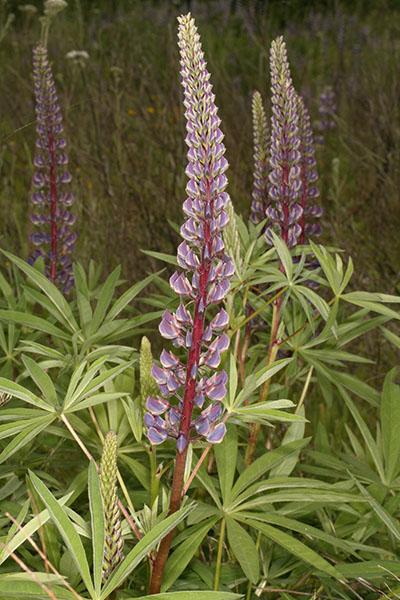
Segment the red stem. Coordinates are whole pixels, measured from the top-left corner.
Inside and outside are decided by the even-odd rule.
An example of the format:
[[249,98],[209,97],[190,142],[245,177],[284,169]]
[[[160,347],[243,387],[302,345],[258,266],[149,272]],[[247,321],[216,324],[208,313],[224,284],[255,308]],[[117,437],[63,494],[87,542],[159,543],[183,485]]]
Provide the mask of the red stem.
[[[212,256],[210,228],[210,219],[204,214],[204,244],[201,258],[199,284],[199,293],[195,301],[193,325],[192,345],[188,357],[182,415],[180,425],[179,435],[185,438],[185,449],[180,453],[177,449],[169,510],[169,515],[173,514],[180,508],[182,497],[186,459],[189,442],[190,426],[192,417],[197,375],[192,377],[192,370],[199,361],[201,346],[201,341],[204,331],[205,311],[211,260],[205,257],[205,251],[208,250],[208,257]],[[162,539],[157,555],[152,574],[149,590],[150,594],[160,593],[163,575],[174,533],[174,529]],[[213,202],[210,191],[211,183],[207,181],[206,188],[206,195],[205,210],[209,205],[213,215]],[[201,300],[204,309],[200,312],[200,304]]]
[[51,251],[50,276],[51,282],[55,285],[56,278],[57,256],[57,233],[56,210],[57,195],[56,182],[56,167],[54,143],[54,139],[52,126],[48,119],[49,137],[50,171],[50,185],[51,207]]

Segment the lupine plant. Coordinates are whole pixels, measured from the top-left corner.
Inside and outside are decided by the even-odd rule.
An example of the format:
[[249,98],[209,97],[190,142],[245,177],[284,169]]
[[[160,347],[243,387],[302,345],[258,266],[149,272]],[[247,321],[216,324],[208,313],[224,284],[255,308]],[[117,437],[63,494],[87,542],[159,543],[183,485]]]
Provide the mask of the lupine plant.
[[[0,492],[0,597],[5,598],[120,600],[232,600],[329,598],[374,600],[397,597],[400,572],[398,509],[400,450],[398,430],[400,393],[394,368],[385,378],[382,390],[366,379],[372,365],[353,344],[365,333],[399,319],[398,296],[346,290],[354,269],[350,258],[346,265],[338,252],[311,241],[321,230],[323,196],[317,207],[317,173],[309,114],[292,83],[283,37],[273,40],[271,48],[271,127],[259,91],[253,94],[254,141],[254,182],[250,221],[247,226],[227,192],[225,147],[210,78],[194,19],[188,14],[179,18],[178,35],[187,147],[185,216],[177,255],[150,253],[175,266],[168,285],[161,270],[117,294],[121,281],[118,267],[100,284],[100,269],[91,262],[87,270],[69,262],[70,195],[62,189],[67,179],[59,110],[44,45],[35,49],[35,84],[38,96],[39,152],[35,160],[34,222],[46,228],[32,238],[51,247],[38,249],[40,260],[31,264],[5,251],[11,277],[0,274],[0,345],[4,353],[0,381],[0,477],[4,483]],[[383,335],[398,350],[400,338],[386,326]],[[64,0],[49,0],[46,6],[65,6]],[[155,362],[151,345],[162,353]],[[357,365],[358,378],[347,366]]]
[[71,182],[71,174],[64,169],[69,160],[65,152],[66,142],[62,135],[63,131],[62,118],[46,48],[39,45],[33,51],[38,140],[36,145],[39,150],[34,159],[35,166],[38,170],[34,173],[32,184],[36,190],[31,197],[34,208],[31,214],[31,223],[46,230],[30,234],[30,239],[36,248],[29,262],[32,264],[39,257],[44,258],[46,276],[65,292],[69,291],[74,282],[70,257],[76,241],[76,233],[69,231],[75,220],[69,209],[75,200],[72,193],[64,190],[64,186]]
[[[195,23],[190,14],[179,19],[179,45],[181,56],[181,72],[184,91],[187,125],[188,165],[185,171],[189,179],[186,188],[188,196],[182,207],[187,218],[180,231],[184,240],[178,248],[178,264],[189,274],[175,272],[170,279],[171,288],[182,300],[176,312],[172,314],[166,310],[159,328],[162,336],[171,340],[175,347],[184,347],[188,353],[186,363],[182,363],[174,353],[163,350],[160,358],[161,366],[153,365],[152,374],[159,385],[162,396],[148,398],[146,404],[148,412],[145,417],[150,443],[160,444],[169,436],[177,439],[177,452],[170,506],[170,514],[180,507],[187,450],[192,441],[202,438],[212,443],[221,443],[226,430],[225,424],[219,421],[222,413],[221,400],[225,397],[227,377],[225,371],[209,375],[209,370],[216,370],[221,361],[221,356],[229,347],[229,338],[223,331],[228,324],[229,316],[223,308],[210,320],[210,309],[223,300],[229,289],[229,280],[234,270],[232,260],[224,251],[222,231],[229,221],[225,209],[228,199],[226,191],[227,179],[224,173],[228,167],[220,124],[211,84]],[[157,555],[150,591],[154,593],[159,592],[171,539],[171,534],[161,545]],[[170,406],[170,397],[175,397],[178,405]],[[207,397],[211,404],[204,408]],[[197,408],[201,414],[193,414]],[[166,419],[160,418],[165,412]]]

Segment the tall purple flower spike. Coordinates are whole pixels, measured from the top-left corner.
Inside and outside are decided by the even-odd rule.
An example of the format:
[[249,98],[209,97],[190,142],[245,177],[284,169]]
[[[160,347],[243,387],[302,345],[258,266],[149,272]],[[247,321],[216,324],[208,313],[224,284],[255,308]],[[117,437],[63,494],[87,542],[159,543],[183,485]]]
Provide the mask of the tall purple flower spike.
[[298,128],[298,117],[296,108],[297,96],[291,80],[285,44],[281,36],[272,42],[270,56],[272,103],[270,164],[271,168],[269,194],[272,204],[267,208],[266,213],[271,222],[265,233],[267,242],[271,244],[270,232],[274,227],[290,249],[294,247],[302,230],[299,221],[304,211],[298,201],[301,184],[299,163],[300,159]]
[[318,178],[317,172],[315,168],[316,162],[314,155],[313,136],[308,112],[301,97],[297,96],[298,127],[298,131],[300,142],[300,177],[301,183],[300,194],[302,213],[300,220],[301,232],[299,238],[299,243],[303,244],[310,235],[320,235],[322,231],[321,223],[306,223],[306,217],[318,218],[322,216],[323,210],[321,206],[311,202],[320,195],[317,187],[313,185]]
[[156,398],[148,396],[146,406],[148,411],[144,418],[150,442],[158,445],[168,438],[177,439],[177,449],[182,454],[189,442],[203,438],[212,443],[222,442],[226,429],[225,424],[219,421],[222,411],[221,401],[226,393],[227,374],[222,371],[209,376],[209,372],[217,369],[223,353],[229,348],[229,337],[223,332],[230,318],[223,308],[207,323],[208,308],[222,301],[230,287],[229,279],[234,271],[233,262],[225,253],[221,232],[229,221],[225,208],[229,197],[225,191],[227,179],[224,173],[228,167],[219,119],[197,29],[190,13],[179,18],[178,44],[181,56],[181,72],[187,123],[188,166],[185,171],[189,179],[186,188],[188,196],[182,207],[187,218],[181,228],[181,234],[184,240],[178,247],[177,257],[179,266],[185,270],[181,273],[175,272],[170,279],[171,288],[181,297],[181,302],[175,314],[166,310],[159,326],[161,335],[187,351],[187,360],[183,363],[173,352],[161,351],[160,366],[153,364],[152,375],[159,385],[160,393]]
[[336,122],[334,118],[337,112],[336,101],[336,96],[333,88],[329,85],[325,85],[319,97],[319,107],[318,111],[320,118],[317,122],[317,125],[320,135],[316,137],[316,142],[320,144],[324,144],[324,139],[323,132],[325,132],[336,127]]
[[71,174],[64,169],[69,159],[65,153],[66,141],[61,135],[63,130],[61,113],[46,49],[39,45],[33,50],[34,80],[35,87],[38,139],[36,145],[39,150],[34,159],[34,164],[37,170],[34,174],[32,182],[36,190],[31,197],[34,209],[31,215],[31,223],[45,229],[30,235],[31,242],[37,247],[29,261],[31,265],[39,256],[44,258],[46,276],[54,283],[60,286],[62,291],[67,292],[74,284],[70,255],[75,246],[76,233],[69,230],[76,220],[69,209],[75,199],[70,192],[62,191],[63,186],[71,181]]
[[268,191],[269,185],[268,179],[269,173],[269,138],[267,120],[262,101],[261,94],[256,90],[253,95],[252,104],[253,128],[254,150],[254,179],[250,219],[255,225],[266,218],[266,211],[269,204],[269,195]]

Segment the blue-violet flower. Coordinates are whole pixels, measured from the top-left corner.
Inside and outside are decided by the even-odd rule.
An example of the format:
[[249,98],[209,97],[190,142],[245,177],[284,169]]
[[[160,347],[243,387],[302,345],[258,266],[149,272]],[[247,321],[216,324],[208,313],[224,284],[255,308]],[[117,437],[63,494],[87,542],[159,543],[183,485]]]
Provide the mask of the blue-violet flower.
[[[189,179],[186,188],[188,196],[182,207],[187,218],[181,228],[181,234],[184,240],[178,247],[177,260],[186,273],[175,272],[170,279],[171,288],[182,298],[175,314],[166,309],[159,327],[162,336],[172,341],[174,346],[187,349],[187,360],[184,364],[174,353],[163,350],[160,357],[161,366],[153,364],[152,375],[159,385],[160,395],[147,398],[145,421],[150,442],[157,445],[169,437],[177,440],[177,450],[181,453],[186,450],[189,442],[203,437],[210,443],[220,443],[226,431],[225,424],[219,421],[222,411],[221,401],[226,393],[227,376],[224,370],[209,376],[209,370],[216,370],[229,344],[229,338],[223,331],[230,319],[223,307],[207,324],[208,308],[222,301],[230,288],[229,279],[235,270],[232,261],[224,251],[222,231],[229,221],[225,209],[228,199],[225,189],[227,185],[226,171],[228,163],[224,156],[223,136],[206,65],[195,23],[190,14],[179,17],[178,43],[181,56],[181,72],[187,123],[188,166],[185,171]],[[197,417],[192,415],[195,407],[200,411]],[[205,408],[206,397],[211,403]],[[173,397],[177,402],[171,403]]]
[[[36,145],[39,150],[34,159],[34,164],[37,170],[34,174],[32,182],[36,190],[31,197],[34,207],[31,217],[32,224],[45,228],[40,232],[30,234],[30,240],[37,247],[29,261],[31,265],[39,256],[44,258],[46,276],[55,284],[59,285],[62,291],[67,292],[74,284],[70,255],[75,245],[76,233],[69,230],[76,220],[69,209],[75,199],[70,192],[63,192],[61,187],[71,181],[71,174],[64,169],[69,159],[65,153],[66,141],[61,135],[63,130],[61,113],[46,49],[39,44],[33,51],[34,77],[36,104],[38,141]],[[47,252],[43,247],[49,246]]]

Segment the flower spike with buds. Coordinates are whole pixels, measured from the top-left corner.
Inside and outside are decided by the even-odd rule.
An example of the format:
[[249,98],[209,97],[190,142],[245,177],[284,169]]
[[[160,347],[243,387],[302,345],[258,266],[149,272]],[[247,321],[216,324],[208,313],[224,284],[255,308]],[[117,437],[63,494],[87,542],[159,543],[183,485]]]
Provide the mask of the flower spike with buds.
[[272,103],[270,167],[271,166],[269,193],[270,198],[275,205],[267,208],[267,215],[272,223],[267,229],[266,238],[269,243],[271,242],[269,233],[274,223],[284,243],[290,248],[295,247],[302,228],[299,223],[303,211],[301,205],[297,202],[301,186],[299,162],[300,158],[298,130],[297,97],[291,80],[285,44],[281,36],[272,42],[270,56]]
[[254,187],[252,195],[253,199],[251,207],[251,213],[250,218],[253,223],[257,224],[261,221],[266,218],[266,211],[269,204],[269,197],[268,190],[269,184],[268,180],[269,168],[269,140],[267,120],[262,101],[261,94],[256,90],[253,95],[252,104],[254,147]]
[[309,114],[301,97],[297,96],[298,129],[300,144],[299,148],[300,152],[300,174],[301,184],[300,193],[302,212],[300,220],[301,231],[299,238],[299,243],[304,244],[305,238],[311,235],[319,235],[323,232],[320,223],[305,223],[306,217],[320,218],[323,211],[321,206],[309,202],[318,197],[319,193],[318,188],[313,183],[319,178],[315,168],[316,162],[314,155],[313,140]]
[[[170,279],[171,288],[182,298],[176,313],[165,311],[159,329],[163,337],[171,340],[174,346],[184,348],[188,354],[187,363],[182,363],[174,353],[163,350],[160,358],[161,366],[153,365],[152,375],[158,384],[161,394],[147,399],[145,420],[149,440],[154,444],[159,444],[169,437],[176,439],[178,452],[186,450],[190,441],[202,438],[212,443],[220,443],[226,431],[225,425],[219,421],[222,411],[221,400],[225,397],[227,377],[224,370],[209,377],[208,372],[218,368],[222,355],[228,348],[230,338],[222,331],[228,324],[228,315],[223,308],[207,323],[208,308],[223,301],[230,287],[229,279],[234,271],[232,260],[224,251],[222,231],[228,223],[226,208],[228,202],[226,170],[229,164],[224,156],[223,136],[206,65],[194,21],[189,14],[179,18],[179,43],[181,58],[181,72],[187,123],[188,166],[185,171],[189,179],[186,188],[188,196],[182,207],[187,218],[180,230],[184,240],[177,249],[178,265],[186,271],[179,274],[175,272]],[[192,418],[195,406],[200,412],[196,418]],[[206,397],[212,403],[205,408]],[[173,405],[169,400],[173,398],[177,400]]]
[[105,437],[101,461],[100,474],[100,484],[104,507],[105,527],[105,541],[103,563],[103,581],[106,582],[109,578],[111,574],[122,560],[123,542],[116,485],[117,471],[117,437],[114,431],[109,431]]
[[[75,245],[76,233],[69,231],[75,220],[69,208],[74,201],[73,195],[62,190],[63,186],[71,181],[71,174],[64,169],[69,160],[65,152],[66,142],[62,136],[62,120],[53,78],[47,55],[47,50],[39,44],[33,51],[38,139],[36,144],[39,151],[35,157],[34,164],[37,170],[34,174],[32,182],[36,190],[31,197],[34,208],[30,218],[34,225],[45,227],[45,231],[30,234],[30,240],[37,247],[33,255],[28,261],[32,264],[39,256],[44,258],[46,275],[54,284],[58,284],[63,292],[68,292],[74,283],[70,255]],[[50,245],[49,251],[45,251],[42,246]],[[45,212],[37,212],[40,208]]]

